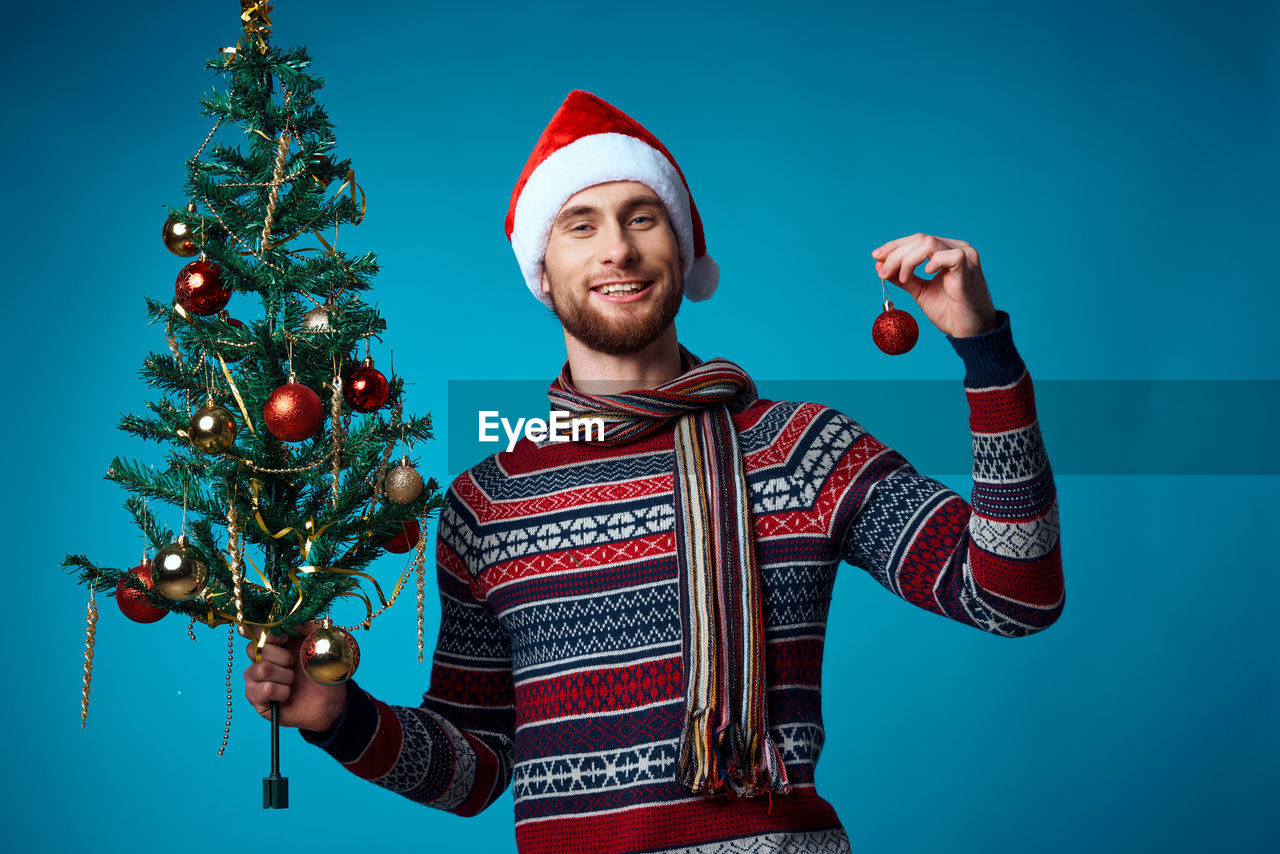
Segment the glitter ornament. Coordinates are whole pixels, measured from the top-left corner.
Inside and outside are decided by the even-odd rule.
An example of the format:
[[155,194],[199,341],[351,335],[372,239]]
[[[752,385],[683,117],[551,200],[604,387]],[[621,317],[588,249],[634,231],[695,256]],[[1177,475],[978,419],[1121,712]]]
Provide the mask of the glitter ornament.
[[389,552],[399,554],[406,553],[416,546],[420,536],[420,529],[416,520],[411,519],[404,523],[400,532],[385,544],[384,548]]
[[207,405],[197,410],[191,417],[188,427],[188,435],[191,442],[199,451],[208,454],[220,454],[231,448],[234,442],[238,428],[234,417],[228,409],[209,400]]
[[327,617],[304,641],[299,649],[299,660],[306,674],[318,684],[330,686],[341,684],[351,678],[357,670],[360,658],[359,646],[350,633],[340,627],[335,626]]
[[353,410],[364,413],[373,412],[385,405],[389,397],[390,387],[386,377],[374,367],[374,360],[370,357],[366,357],[358,368],[352,371],[344,383],[343,394],[345,400]]
[[919,330],[915,319],[906,311],[895,308],[892,301],[885,299],[883,312],[877,317],[873,325],[872,334],[875,344],[884,352],[891,355],[901,355],[912,349],[918,340]]
[[178,275],[175,286],[175,297],[179,305],[192,314],[204,316],[215,314],[228,305],[231,295],[231,287],[223,282],[221,268],[213,262],[202,256],[184,267]]
[[384,479],[383,491],[391,500],[399,504],[410,504],[420,496],[425,486],[422,477],[405,456],[399,463],[387,473]]
[[181,534],[175,543],[164,547],[156,553],[151,572],[154,588],[167,598],[177,601],[184,601],[197,595],[204,583],[207,573],[207,568],[189,547],[189,541],[185,534]]
[[327,304],[315,308],[307,312],[304,316],[302,327],[303,332],[314,334],[326,333],[332,331],[330,320],[331,307]]
[[319,430],[324,418],[323,405],[317,393],[308,387],[298,382],[294,374],[290,373],[288,382],[273,391],[263,408],[264,421],[271,434],[282,441],[301,442],[312,436]]
[[[141,623],[150,623],[160,620],[169,613],[168,609],[152,605],[144,593],[128,585],[124,577],[117,585],[116,600],[121,611],[128,619]],[[139,578],[145,588],[149,590],[153,588],[151,562],[144,557],[142,563],[131,569],[128,573]]]
[[[179,257],[191,257],[197,255],[199,251],[187,224],[171,214],[165,221],[162,232],[162,238],[167,249]],[[186,207],[187,212],[195,214],[197,209],[195,203],[191,202]]]

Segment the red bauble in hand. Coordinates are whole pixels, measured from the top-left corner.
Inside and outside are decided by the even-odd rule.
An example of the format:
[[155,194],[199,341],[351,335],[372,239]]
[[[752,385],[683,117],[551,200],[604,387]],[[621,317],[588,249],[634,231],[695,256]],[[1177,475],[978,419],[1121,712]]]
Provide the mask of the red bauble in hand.
[[[127,585],[126,580],[122,579],[117,586],[116,601],[124,615],[135,622],[144,623],[155,622],[169,613],[168,609],[152,605],[143,593]],[[137,576],[149,591],[153,586],[150,562],[144,559],[143,563],[129,571],[132,575]]]
[[416,520],[411,519],[404,523],[401,532],[388,542],[384,547],[387,551],[398,554],[404,554],[416,546],[420,537],[420,529]]
[[184,267],[178,275],[175,286],[175,296],[178,303],[190,313],[205,316],[215,314],[227,305],[231,296],[231,287],[223,282],[222,271],[215,263],[204,258],[200,258]]
[[387,378],[375,368],[372,358],[366,357],[360,367],[351,372],[344,384],[343,395],[347,403],[353,410],[366,413],[375,411],[385,405],[389,397],[390,387]]
[[905,311],[894,308],[892,301],[885,300],[883,312],[876,319],[873,325],[872,333],[875,344],[884,352],[891,355],[899,355],[908,352],[917,343],[919,332],[918,326],[912,315]]
[[279,387],[270,395],[263,409],[264,420],[271,434],[282,441],[301,442],[312,436],[319,430],[324,418],[323,406],[319,397],[312,389],[296,381],[296,377],[291,374],[287,383]]

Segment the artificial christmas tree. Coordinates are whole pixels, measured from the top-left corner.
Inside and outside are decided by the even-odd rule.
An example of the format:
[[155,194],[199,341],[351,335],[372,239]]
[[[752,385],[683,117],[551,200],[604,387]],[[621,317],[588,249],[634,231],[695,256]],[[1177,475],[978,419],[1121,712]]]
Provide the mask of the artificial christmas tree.
[[[444,501],[434,478],[408,501],[399,485],[413,465],[401,454],[394,500],[384,494],[384,479],[396,448],[432,438],[430,417],[404,414],[404,381],[373,369],[370,338],[379,338],[387,324],[362,298],[378,268],[373,254],[350,255],[336,248],[338,226],[360,224],[366,201],[349,162],[338,158],[332,124],[315,97],[322,81],[308,73],[311,59],[304,48],[279,49],[270,43],[270,7],[261,2],[241,2],[244,39],[206,64],[228,82],[201,99],[204,114],[215,119],[214,128],[189,162],[186,189],[190,202],[168,210],[162,245],[188,261],[178,273],[172,301],[146,300],[151,321],[162,325],[169,352],[148,355],[141,374],[163,397],[147,404],[150,415],[124,415],[120,429],[168,447],[164,471],[116,457],[106,475],[131,493],[125,503],[156,556],[131,569],[103,567],[78,554],[63,561],[90,589],[82,715],[87,709],[97,614],[95,592],[114,588],[126,617],[148,623],[171,611],[198,622],[263,639],[265,631],[296,634],[311,621],[323,621],[306,645],[309,669],[329,684],[350,677],[359,658],[353,629],[366,629],[394,600],[416,568],[419,606],[418,647],[421,661],[424,541],[417,533]],[[388,597],[368,567],[393,539],[415,550]],[[272,774],[264,783],[264,806],[287,807],[287,790],[278,772],[278,728],[273,704]],[[334,626],[330,606],[344,597],[363,605],[352,626]],[[147,508],[150,501],[181,507],[182,523],[177,535]],[[247,142],[243,149],[214,139],[237,129]],[[262,318],[248,322],[256,302]],[[228,664],[228,729],[231,686]]]

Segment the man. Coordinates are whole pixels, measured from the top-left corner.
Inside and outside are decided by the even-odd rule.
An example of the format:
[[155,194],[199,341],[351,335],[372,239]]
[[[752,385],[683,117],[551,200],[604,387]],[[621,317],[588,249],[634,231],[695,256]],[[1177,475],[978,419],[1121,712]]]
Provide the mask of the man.
[[[553,408],[607,421],[603,441],[521,443],[478,464],[453,481],[439,521],[437,557],[442,616],[430,687],[419,707],[386,705],[353,683],[327,688],[300,677],[292,650],[277,640],[246,673],[246,694],[264,717],[272,700],[281,701],[281,719],[362,777],[425,804],[470,816],[514,784],[517,847],[522,851],[849,851],[848,839],[833,810],[814,790],[814,769],[824,740],[819,688],[826,616],[836,569],[842,560],[865,569],[890,591],[921,607],[992,633],[1022,637],[1052,624],[1064,605],[1055,485],[1037,426],[1030,378],[1012,343],[1007,314],[993,308],[975,251],[967,243],[919,234],[888,242],[873,252],[878,273],[907,289],[964,360],[975,453],[973,504],[916,470],[845,415],[820,404],[759,399],[748,375],[724,358],[702,361],[678,342],[673,321],[682,298],[709,298],[719,280],[687,184],[669,152],[643,127],[595,96],[574,91],[545,130],[513,193],[506,228],[530,291],[562,321],[568,359],[548,392]],[[927,258],[931,281],[912,273]]]

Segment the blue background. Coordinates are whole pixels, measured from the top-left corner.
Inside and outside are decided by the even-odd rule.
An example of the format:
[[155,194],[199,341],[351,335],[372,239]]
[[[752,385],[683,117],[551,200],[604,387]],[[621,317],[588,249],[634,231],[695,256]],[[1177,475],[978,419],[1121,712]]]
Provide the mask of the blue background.
[[[759,379],[961,379],[961,363],[932,326],[908,357],[882,356],[868,336],[881,297],[870,249],[916,231],[965,239],[977,247],[996,305],[1010,312],[1017,344],[1036,379],[1280,379],[1270,339],[1277,311],[1277,17],[1274,3],[1103,2],[846,4],[466,4],[279,2],[274,17],[278,44],[307,44],[329,85],[320,93],[371,203],[367,220],[339,245],[376,251],[384,267],[375,284],[397,370],[412,382],[409,410],[434,413],[441,428],[421,467],[443,479],[448,379],[552,379],[565,357],[558,323],[527,294],[501,227],[511,188],[540,131],[570,88],[593,90],[647,124],[674,153],[690,180],[723,281],[716,297],[681,310],[679,336],[698,355],[731,357]],[[179,619],[132,625],[102,596],[89,727],[78,726],[85,595],[58,566],[65,552],[84,552],[105,565],[133,565],[142,547],[117,487],[101,479],[113,455],[158,460],[157,450],[115,430],[119,415],[155,397],[136,377],[145,354],[165,349],[161,329],[145,325],[143,295],[168,299],[180,262],[159,243],[164,204],[181,205],[185,162],[210,128],[196,101],[215,81],[202,62],[238,37],[236,2],[177,5],[88,4],[64,11],[7,2],[1,162],[6,169],[4,295],[17,388],[3,431],[11,482],[4,520],[10,567],[3,822],[12,850],[209,851],[300,845],[317,849],[512,851],[511,795],[471,821],[425,809],[352,776],[288,731],[283,747],[294,807],[280,813],[259,808],[269,730],[244,701],[236,660],[234,721],[227,756],[215,758],[223,727],[226,634],[203,629],[193,645]],[[1060,623],[1030,639],[1004,640],[919,611],[846,566],[835,594],[825,673],[827,744],[817,780],[861,852],[1275,849],[1277,741],[1275,476],[1058,476],[1068,603]],[[363,637],[362,684],[390,703],[416,704],[428,675],[415,658],[413,602],[407,601]],[[1178,438],[1215,454],[1214,434]],[[1113,442],[1100,411],[1092,442]],[[388,556],[378,572],[389,578],[404,564]],[[968,477],[943,479],[967,498]],[[438,612],[428,604],[428,650]]]

